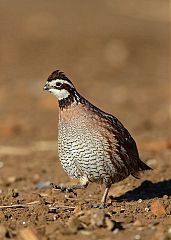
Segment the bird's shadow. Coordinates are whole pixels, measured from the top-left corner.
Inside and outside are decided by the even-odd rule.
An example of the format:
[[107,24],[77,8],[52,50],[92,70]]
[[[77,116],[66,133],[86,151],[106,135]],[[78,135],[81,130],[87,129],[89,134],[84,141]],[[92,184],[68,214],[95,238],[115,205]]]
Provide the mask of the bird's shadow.
[[111,196],[112,199],[119,201],[131,201],[141,199],[143,200],[148,199],[152,199],[157,197],[160,198],[164,196],[164,195],[171,196],[171,178],[170,180],[166,180],[155,183],[150,182],[152,181],[147,181],[147,180],[143,182],[142,183],[140,186],[130,191],[129,191],[118,197]]

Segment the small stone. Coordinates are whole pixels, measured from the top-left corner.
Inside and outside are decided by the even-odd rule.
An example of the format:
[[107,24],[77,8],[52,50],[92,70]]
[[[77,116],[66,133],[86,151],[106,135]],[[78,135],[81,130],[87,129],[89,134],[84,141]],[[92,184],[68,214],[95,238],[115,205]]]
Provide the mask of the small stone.
[[142,201],[144,200],[140,199],[136,202],[141,203],[142,203]]
[[125,212],[125,208],[123,207],[121,207],[120,212],[121,213]]
[[166,215],[166,211],[164,206],[162,202],[158,200],[156,200],[152,202],[151,206],[151,210],[154,215],[158,216],[162,216]]
[[40,193],[39,196],[42,197],[48,197],[48,194],[46,193]]
[[141,238],[142,237],[138,234],[136,235],[135,235],[134,239],[136,240],[140,240]]
[[115,234],[117,234],[119,231],[119,229],[117,228],[112,232]]
[[171,226],[168,230],[168,234],[171,235]]
[[145,210],[145,212],[149,212],[150,209],[147,207],[143,210]]
[[49,207],[48,213],[57,213],[57,208],[55,207]]

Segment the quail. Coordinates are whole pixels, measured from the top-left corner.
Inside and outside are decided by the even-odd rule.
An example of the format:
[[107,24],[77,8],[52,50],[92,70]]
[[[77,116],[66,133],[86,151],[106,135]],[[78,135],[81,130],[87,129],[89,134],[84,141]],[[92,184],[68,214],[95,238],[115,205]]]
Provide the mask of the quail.
[[132,137],[128,131],[116,117],[101,110],[95,106],[79,94],[73,84],[65,74],[59,70],[55,70],[48,78],[44,88],[46,90],[53,94],[58,99],[59,105],[58,143],[58,148],[59,158],[62,166],[68,175],[73,178],[79,179],[80,184],[68,186],[52,184],[54,188],[59,190],[72,191],[76,189],[81,189],[86,188],[89,182],[94,182],[102,184],[105,186],[105,190],[101,200],[100,207],[105,207],[107,196],[111,185],[124,179],[131,175],[136,178],[139,178],[139,173],[143,171],[152,169],[148,166],[140,159],[135,140]]

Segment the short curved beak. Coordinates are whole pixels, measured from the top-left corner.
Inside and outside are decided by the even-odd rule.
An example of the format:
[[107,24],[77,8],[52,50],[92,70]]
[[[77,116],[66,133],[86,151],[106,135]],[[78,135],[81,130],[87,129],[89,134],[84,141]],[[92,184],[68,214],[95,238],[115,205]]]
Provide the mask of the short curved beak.
[[44,90],[49,90],[49,85],[46,83],[43,89]]

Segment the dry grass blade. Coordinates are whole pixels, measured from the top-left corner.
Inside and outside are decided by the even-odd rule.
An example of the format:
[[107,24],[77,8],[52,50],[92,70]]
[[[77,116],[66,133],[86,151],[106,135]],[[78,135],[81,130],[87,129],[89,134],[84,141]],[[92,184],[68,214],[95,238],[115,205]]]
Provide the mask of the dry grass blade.
[[7,205],[2,205],[1,204],[0,209],[11,208],[26,208],[32,205],[39,203],[39,201],[34,201],[32,202],[27,203],[23,204],[19,204]]

